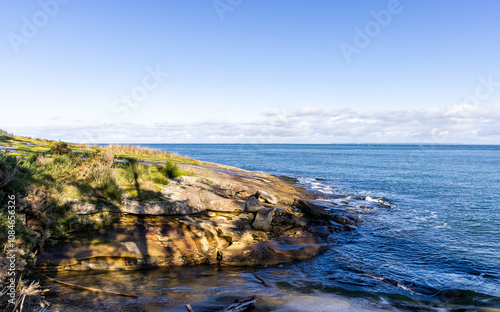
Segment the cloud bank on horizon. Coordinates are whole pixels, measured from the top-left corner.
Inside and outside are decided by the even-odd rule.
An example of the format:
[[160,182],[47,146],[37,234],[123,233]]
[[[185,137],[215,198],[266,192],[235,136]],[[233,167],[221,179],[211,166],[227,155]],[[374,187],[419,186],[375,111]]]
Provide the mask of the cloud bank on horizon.
[[138,124],[133,123],[90,125],[79,122],[50,126],[28,127],[14,127],[9,130],[21,135],[84,143],[321,143],[404,143],[427,144],[452,144],[456,143],[475,144],[500,144],[500,105],[486,106],[465,103],[451,106],[445,109],[431,108],[424,110],[376,110],[365,112],[358,112],[348,109],[334,109],[330,107],[315,107],[305,106],[289,112],[279,109],[269,109],[261,114],[261,118],[250,120],[241,117],[227,118],[212,118],[192,123],[166,123]]

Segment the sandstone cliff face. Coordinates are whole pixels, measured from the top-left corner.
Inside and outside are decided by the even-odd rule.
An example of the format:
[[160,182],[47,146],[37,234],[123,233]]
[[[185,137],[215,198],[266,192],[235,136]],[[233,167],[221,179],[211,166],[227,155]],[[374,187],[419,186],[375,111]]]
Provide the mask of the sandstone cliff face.
[[[150,267],[204,264],[231,265],[270,265],[305,260],[315,256],[329,248],[323,238],[336,229],[331,220],[345,224],[353,223],[351,219],[332,218],[321,215],[321,211],[298,197],[305,197],[304,191],[273,176],[210,163],[200,165],[182,165],[184,170],[193,175],[170,181],[169,185],[163,187],[161,192],[168,200],[154,202],[125,200],[118,206],[98,206],[69,199],[73,211],[78,217],[99,221],[104,211],[111,220],[104,230],[91,233],[71,235],[70,241],[59,242],[38,254],[38,264],[41,268],[60,270],[96,270],[137,269]],[[303,208],[303,213],[294,206]],[[71,234],[71,223],[67,229]]]

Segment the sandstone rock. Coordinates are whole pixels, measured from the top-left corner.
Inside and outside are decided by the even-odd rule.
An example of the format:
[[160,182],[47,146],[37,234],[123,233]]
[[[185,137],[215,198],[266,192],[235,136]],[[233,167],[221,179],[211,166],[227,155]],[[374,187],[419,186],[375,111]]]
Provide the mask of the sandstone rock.
[[288,261],[300,261],[308,259],[313,257],[326,248],[326,246],[318,244],[289,244],[277,242],[270,242],[269,249],[274,252],[289,259]]
[[295,206],[301,210],[306,214],[317,218],[330,220],[332,219],[332,215],[325,210],[325,208],[314,204],[308,201],[298,198],[294,198],[294,206]]
[[279,242],[275,241],[270,241],[258,242],[251,244],[240,245],[234,244],[223,250],[222,257],[221,265],[250,266],[273,265],[284,263],[296,261],[302,261],[318,255],[329,248],[321,239],[311,238],[303,240],[297,239],[290,239]]
[[264,207],[260,202],[257,197],[254,196],[250,196],[245,203],[247,213],[248,212],[256,212],[264,208]]
[[269,228],[272,221],[273,216],[275,208],[264,208],[257,211],[257,212],[254,220],[252,224],[252,227],[257,230],[266,230]]
[[[119,207],[108,207],[80,202],[72,202],[72,209],[77,218],[90,218],[94,221],[102,217],[101,211],[111,211],[112,223],[105,231],[68,232],[66,240],[50,246],[39,254],[39,265],[49,269],[72,270],[85,270],[140,269],[148,267],[164,267],[205,264],[236,265],[273,265],[309,259],[328,248],[321,236],[325,236],[329,230],[335,230],[337,225],[333,220],[344,223],[353,222],[346,212],[335,217],[324,208],[305,201],[296,204],[304,213],[314,217],[306,218],[291,207],[290,202],[282,201],[304,193],[272,176],[204,162],[202,165],[180,164],[181,168],[198,176],[184,176],[161,187],[161,192],[168,200],[156,202],[148,201],[138,202],[126,198]],[[265,208],[261,202],[269,203],[273,208]],[[339,229],[351,226],[338,224]],[[243,211],[246,205],[247,213],[232,213]],[[311,225],[322,225],[311,229]],[[247,199],[244,206],[242,198]],[[88,244],[96,241],[100,244]]]
[[125,199],[120,207],[121,212],[126,213],[140,215],[184,215],[198,213],[204,210],[199,207],[195,207],[188,205],[186,201],[174,201],[168,200],[155,202],[143,201],[141,202],[130,200]]
[[259,190],[255,195],[257,198],[262,199],[266,202],[270,204],[277,204],[278,201],[275,196],[265,191],[261,190]]
[[212,187],[211,190],[213,193],[219,196],[227,198],[230,198],[235,196],[235,191],[234,191],[230,189],[225,189],[217,187]]
[[96,205],[88,203],[77,201],[75,201],[71,203],[71,208],[72,212],[78,215],[83,215],[88,214],[95,213],[99,211],[96,206]]
[[331,220],[337,223],[344,225],[356,225],[357,221],[347,216],[342,216],[328,212],[324,207],[312,203],[312,202],[298,198],[294,198],[294,206],[302,210],[304,213],[314,217],[326,220]]
[[193,176],[181,176],[181,180],[187,184],[199,184],[197,183],[206,184],[207,182],[207,181],[199,177]]
[[71,199],[67,198],[64,202],[69,204],[71,208],[71,212],[77,215],[85,215],[94,214],[100,212],[120,212],[120,210],[116,207],[111,206],[97,205],[88,203],[74,199]]
[[309,229],[313,232],[316,233],[322,237],[326,237],[331,234],[327,226],[316,226]]
[[198,188],[184,185],[180,183],[175,183],[173,182],[168,185],[163,187],[161,191],[164,196],[173,201],[178,201],[185,202],[189,206],[202,210],[204,210],[204,206],[199,197],[199,192]]
[[217,195],[222,197],[229,198],[234,197],[236,193],[234,190],[220,187],[212,185],[204,179],[197,177],[182,176],[182,180],[185,184],[209,191]]
[[206,209],[209,210],[219,212],[236,212],[243,211],[244,208],[242,204],[234,200],[221,197],[213,193],[203,189],[200,193],[200,197]]

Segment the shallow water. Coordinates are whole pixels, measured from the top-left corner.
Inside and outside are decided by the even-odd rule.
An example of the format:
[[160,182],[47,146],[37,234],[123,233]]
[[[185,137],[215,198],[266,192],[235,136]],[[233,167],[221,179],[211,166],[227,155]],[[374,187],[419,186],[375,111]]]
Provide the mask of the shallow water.
[[[212,266],[199,266],[197,267],[163,268],[141,271],[95,272],[91,273],[73,272],[59,273],[57,277],[65,282],[139,296],[136,299],[78,290],[53,284],[49,286],[51,290],[48,297],[52,303],[52,310],[75,311],[186,311],[185,304],[190,304],[195,311],[215,311],[231,304],[236,299],[240,299],[253,295],[257,296],[257,311],[376,311],[397,310],[386,303],[373,301],[368,296],[366,300],[361,296],[354,300],[345,298],[332,293],[326,294],[311,288],[302,287],[301,281],[307,280],[306,276],[290,278],[290,274],[298,273],[288,266],[256,269],[240,268],[220,268]],[[293,287],[301,287],[300,291],[293,289]]]
[[[137,273],[127,273],[123,276],[134,276],[133,284],[141,284],[142,298],[165,298],[161,300],[177,300],[176,294],[193,293],[189,300],[197,301],[207,297],[222,298],[257,292],[279,297],[291,293],[304,293],[327,298],[339,296],[357,304],[372,308],[390,305],[404,310],[409,304],[464,307],[481,306],[500,307],[500,165],[500,146],[324,145],[149,145],[154,148],[166,150],[199,159],[259,171],[299,178],[299,183],[319,192],[323,198],[322,204],[333,206],[347,204],[358,207],[368,207],[359,215],[364,221],[355,231],[336,233],[330,238],[335,247],[312,261],[275,268],[226,271],[209,271],[201,278],[199,287],[194,290],[183,274],[173,275],[167,280],[161,279],[157,270]],[[273,287],[265,287],[254,277],[254,272]],[[125,273],[108,273],[102,283]],[[175,291],[170,288],[172,281],[176,283]],[[196,280],[196,272],[190,278]]]

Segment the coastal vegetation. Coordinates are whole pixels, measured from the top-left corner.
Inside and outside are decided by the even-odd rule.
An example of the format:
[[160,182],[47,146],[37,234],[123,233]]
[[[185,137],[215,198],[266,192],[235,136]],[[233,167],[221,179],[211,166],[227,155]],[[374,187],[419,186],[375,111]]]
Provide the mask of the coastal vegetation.
[[[110,213],[104,212],[99,213],[98,219],[78,216],[71,212],[68,200],[76,200],[89,203],[115,206],[120,204],[124,198],[135,200],[161,200],[166,198],[160,192],[161,186],[168,185],[169,180],[188,173],[181,171],[177,165],[181,163],[197,163],[195,160],[170,153],[132,146],[103,146],[76,144],[17,136],[0,129],[0,245],[1,267],[6,265],[5,261],[10,225],[7,210],[9,199],[14,198],[16,202],[15,221],[15,247],[20,250],[20,260],[17,268],[20,272],[26,267],[33,267],[36,262],[36,253],[57,240],[65,240],[69,232],[78,233],[103,230],[111,221]],[[20,280],[18,286],[28,291],[31,285],[26,285]],[[3,271],[0,275],[3,281],[6,276]],[[28,228],[26,220],[30,221]]]
[[[3,246],[6,242],[6,212],[7,196],[13,194],[21,199],[27,196],[39,204],[34,207],[23,207],[23,213],[30,217],[35,217],[41,222],[40,227],[47,233],[43,237],[57,234],[57,225],[74,216],[69,215],[63,199],[70,198],[92,203],[118,204],[125,198],[141,200],[159,200],[164,198],[159,191],[160,187],[168,184],[170,180],[189,174],[179,169],[178,163],[196,163],[195,160],[170,153],[132,146],[109,145],[105,146],[85,145],[15,136],[0,129],[0,145],[4,151],[0,155],[0,194],[1,208],[0,215],[1,233],[0,242]],[[20,243],[27,252],[37,243],[36,235],[30,234],[30,230],[22,226]],[[148,161],[147,165],[142,161]]]
[[[308,196],[304,190],[279,177],[218,164],[202,162],[170,153],[134,146],[109,145],[105,146],[76,144],[16,136],[3,131],[0,137],[0,243],[2,247],[0,262],[0,280],[5,282],[6,254],[13,251],[17,272],[49,270],[129,270],[190,265],[249,266],[273,265],[310,259],[327,250],[326,237],[335,231],[350,230],[358,223],[358,218],[346,211],[336,210],[335,215],[307,200]],[[19,297],[17,303],[23,302],[27,306],[43,306],[45,302],[38,284],[24,283],[19,274],[16,280]],[[15,237],[11,239],[10,234],[15,226]],[[10,243],[16,247],[15,251],[9,250]],[[15,215],[15,222],[11,220],[9,213]]]

